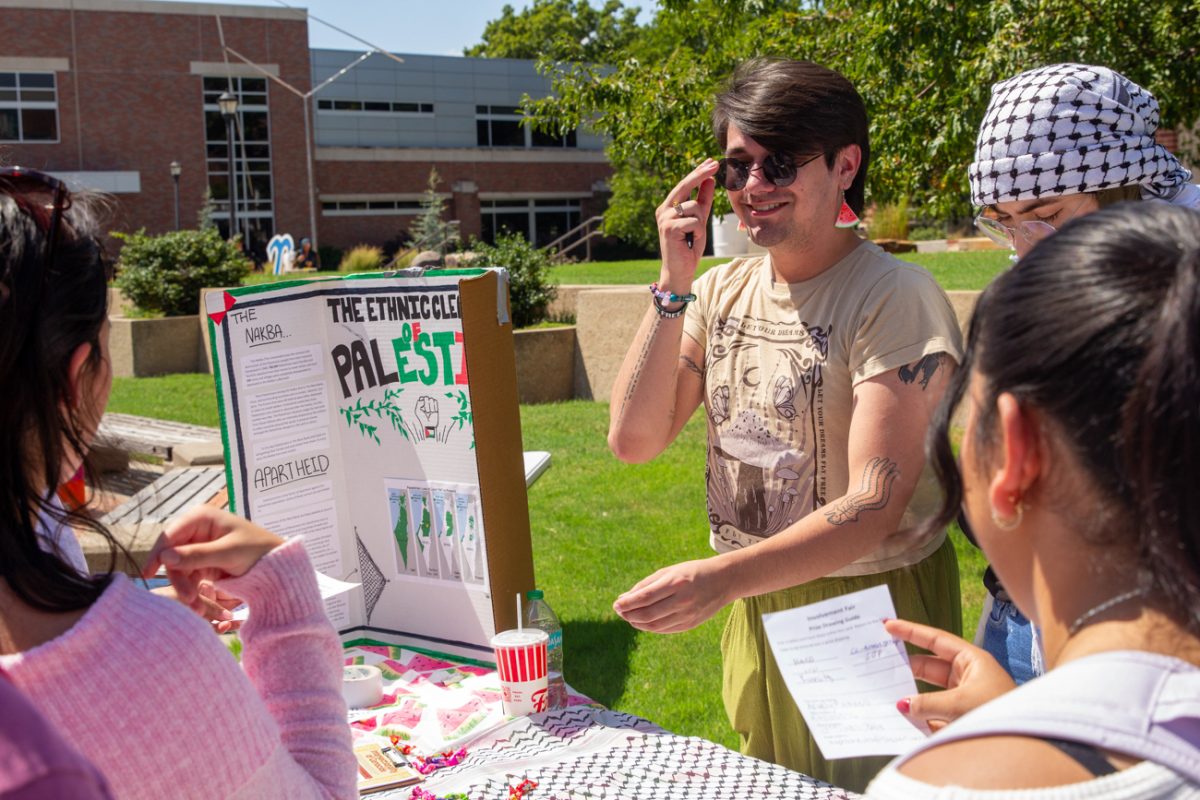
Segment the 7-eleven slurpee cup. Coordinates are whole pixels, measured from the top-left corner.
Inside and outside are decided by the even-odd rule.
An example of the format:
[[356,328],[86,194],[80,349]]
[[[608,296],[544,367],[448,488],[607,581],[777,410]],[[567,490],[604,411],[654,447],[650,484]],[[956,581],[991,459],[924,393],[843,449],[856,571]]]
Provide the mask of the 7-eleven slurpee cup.
[[548,636],[544,630],[531,629],[509,630],[495,635],[491,640],[497,663],[505,713],[514,716],[521,716],[547,710],[547,656]]

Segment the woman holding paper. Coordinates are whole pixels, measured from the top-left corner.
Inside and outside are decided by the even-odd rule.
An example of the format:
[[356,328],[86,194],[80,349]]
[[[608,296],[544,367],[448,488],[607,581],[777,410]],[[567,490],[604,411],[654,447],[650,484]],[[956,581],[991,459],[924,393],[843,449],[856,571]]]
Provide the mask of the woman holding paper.
[[[984,551],[1017,605],[1043,632],[1048,673],[1016,689],[991,655],[946,632],[902,621],[886,623],[894,635],[933,652],[911,660],[915,676],[950,690],[900,701],[900,710],[919,722],[953,721],[916,750],[894,761],[868,788],[872,798],[1179,798],[1200,796],[1200,494],[1195,488],[1200,478],[1200,213],[1163,203],[1121,203],[1069,223],[1022,258],[1020,267],[1001,276],[984,292],[974,313],[964,368],[946,394],[930,440],[947,499],[937,525],[964,508]],[[960,400],[969,412],[957,466],[950,445],[950,419]]]
[[99,523],[79,510],[67,511],[52,501],[57,485],[77,471],[95,433],[111,388],[106,299],[109,270],[96,231],[93,198],[71,194],[60,180],[31,170],[0,169],[0,437],[0,666],[58,732],[103,772],[115,796],[126,798],[301,797],[356,797],[355,767],[340,689],[340,645],[323,612],[312,567],[300,542],[283,540],[237,517],[211,508],[198,508],[170,525],[152,553],[148,571],[164,564],[181,601],[196,604],[201,581],[216,580],[220,588],[248,601],[252,615],[242,629],[244,673],[206,622],[181,605],[140,589],[120,573],[80,574],[45,529],[49,525],[91,529],[108,541],[114,559],[119,546]]

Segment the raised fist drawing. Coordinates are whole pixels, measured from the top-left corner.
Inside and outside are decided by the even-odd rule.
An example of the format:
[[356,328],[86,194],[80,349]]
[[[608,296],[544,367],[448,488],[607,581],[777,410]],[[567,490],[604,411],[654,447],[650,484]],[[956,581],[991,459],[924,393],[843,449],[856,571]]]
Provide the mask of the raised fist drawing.
[[432,438],[436,435],[439,419],[439,407],[438,400],[433,396],[423,395],[418,398],[415,408],[415,412],[427,438]]

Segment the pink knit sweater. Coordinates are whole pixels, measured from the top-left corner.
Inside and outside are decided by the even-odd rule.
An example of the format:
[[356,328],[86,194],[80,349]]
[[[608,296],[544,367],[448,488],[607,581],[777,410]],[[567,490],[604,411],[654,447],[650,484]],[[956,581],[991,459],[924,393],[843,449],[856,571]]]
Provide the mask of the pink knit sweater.
[[246,600],[252,612],[241,631],[244,673],[206,622],[180,604],[153,595],[118,575],[100,598],[67,633],[28,652],[0,657],[0,664],[57,730],[103,772],[117,798],[357,798],[355,762],[341,689],[341,649],[337,636],[325,616],[308,556],[299,540],[292,540],[270,552],[245,576],[220,582],[223,589]]

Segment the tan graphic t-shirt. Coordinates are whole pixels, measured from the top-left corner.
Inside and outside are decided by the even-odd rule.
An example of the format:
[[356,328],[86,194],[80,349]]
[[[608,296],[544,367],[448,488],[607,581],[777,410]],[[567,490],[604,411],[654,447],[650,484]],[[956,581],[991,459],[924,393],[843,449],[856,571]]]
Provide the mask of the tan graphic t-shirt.
[[[774,535],[848,490],[848,440],[855,384],[919,361],[927,354],[946,353],[958,364],[962,357],[960,330],[948,298],[926,270],[888,255],[872,243],[864,242],[840,262],[816,277],[798,284],[775,284],[768,256],[738,259],[709,271],[698,279],[693,290],[698,299],[688,306],[684,331],[704,348],[704,397],[708,429],[706,481],[712,546],[718,553],[745,547]],[[877,550],[833,575],[873,574],[918,562],[942,543],[944,533],[917,541],[909,537],[890,537]],[[925,469],[899,530],[905,530],[936,509],[940,498],[931,470]],[[927,381],[929,376],[917,373],[915,381]]]

